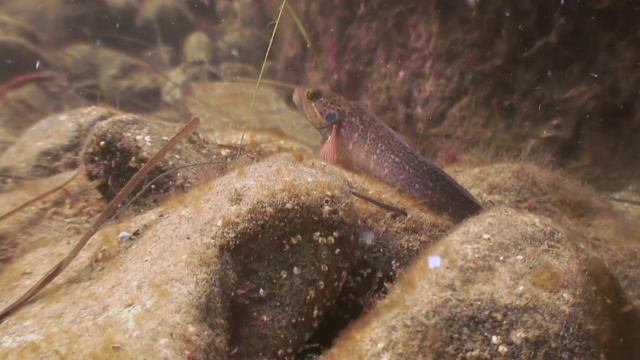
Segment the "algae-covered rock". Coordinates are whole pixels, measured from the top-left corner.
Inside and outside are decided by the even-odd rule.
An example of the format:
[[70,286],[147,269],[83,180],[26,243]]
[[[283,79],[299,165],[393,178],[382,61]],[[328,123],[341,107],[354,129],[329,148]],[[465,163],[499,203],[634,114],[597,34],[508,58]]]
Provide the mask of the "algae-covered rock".
[[[146,120],[135,115],[123,114],[114,117],[97,125],[87,139],[82,155],[85,175],[92,181],[97,181],[97,188],[109,202],[120,191],[137,171],[172,138],[179,129],[175,124]],[[138,190],[153,181],[149,190],[141,195],[139,201],[146,203],[153,202],[152,195],[162,194],[178,190],[186,191],[205,174],[209,177],[219,176],[224,170],[235,154],[225,150],[221,151],[210,141],[195,132],[182,142],[161,160],[147,176],[146,180],[139,185]]]
[[640,267],[635,266],[640,258],[640,223],[615,208],[608,199],[598,194],[588,187],[575,180],[556,171],[550,171],[532,164],[514,163],[502,163],[482,167],[465,173],[464,184],[486,201],[498,205],[504,205],[554,219],[556,223],[579,234],[576,241],[593,256],[601,258],[619,281],[636,307],[640,307]]
[[48,176],[77,167],[78,162],[77,158],[87,136],[94,125],[116,114],[113,110],[99,107],[89,107],[73,110],[68,112],[50,116],[41,120],[23,133],[21,137],[0,156],[0,162],[3,173],[15,176],[30,177],[41,177]]
[[356,251],[359,246],[359,225],[352,199],[343,181],[338,177],[327,175],[321,171],[287,163],[286,157],[266,162],[270,165],[255,165],[244,170],[248,175],[228,189],[229,197],[239,208],[226,214],[216,234],[221,240],[218,258],[223,260],[225,271],[218,274],[221,285],[230,292],[230,340],[231,352],[238,358],[294,358],[306,340],[312,336],[325,316],[331,312],[356,257]]
[[389,295],[371,313],[359,320],[339,337],[335,346],[322,359],[432,359],[469,358],[488,359],[504,357],[521,359],[560,358],[601,359],[634,359],[639,357],[640,317],[636,308],[628,302],[620,286],[601,260],[591,256],[576,245],[574,237],[578,236],[540,217],[504,208],[494,208],[468,221],[423,253],[402,276]]
[[[359,193],[406,211],[408,216],[384,209],[367,201],[356,198],[355,204],[359,214],[362,227],[360,238],[362,246],[338,300],[336,313],[328,314],[316,335],[310,340],[310,344],[319,344],[321,350],[329,348],[337,335],[352,321],[373,308],[386,296],[390,285],[396,281],[396,277],[404,271],[416,256],[428,246],[438,240],[454,226],[448,218],[432,213],[428,213],[425,209],[418,207],[408,198],[404,198],[398,193],[383,183],[347,172],[334,169],[347,179],[352,188],[356,188]],[[319,353],[317,348],[312,348],[309,353]]]
[[[116,358],[125,359],[186,357],[224,359],[235,354],[236,358],[293,357],[321,319],[329,312],[349,270],[358,241],[359,226],[352,201],[344,181],[330,172],[298,163],[290,156],[279,156],[267,159],[193,188],[188,194],[177,194],[150,211],[110,225],[101,230],[60,277],[32,301],[0,324],[0,358]],[[54,228],[48,234],[49,242],[38,248],[29,247],[0,273],[1,307],[16,298],[69,250],[70,235]],[[117,241],[122,230],[135,235],[126,241]]]

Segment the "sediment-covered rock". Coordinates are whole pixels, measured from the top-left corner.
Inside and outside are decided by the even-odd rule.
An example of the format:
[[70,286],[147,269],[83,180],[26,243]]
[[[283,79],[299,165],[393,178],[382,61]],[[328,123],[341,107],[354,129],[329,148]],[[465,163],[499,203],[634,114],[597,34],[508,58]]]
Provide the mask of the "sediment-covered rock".
[[630,304],[619,283],[600,259],[591,256],[577,245],[574,237],[578,235],[537,216],[499,207],[471,219],[424,252],[402,276],[389,295],[370,313],[358,321],[338,338],[336,345],[322,359],[368,359],[372,358],[445,359],[462,357],[487,359],[503,357],[523,359],[553,358],[612,359],[636,359],[639,354],[640,317],[637,308]]
[[[189,193],[176,195],[146,213],[110,225],[101,230],[65,272],[33,301],[0,324],[0,358],[67,356],[109,358],[178,357],[195,356],[200,358],[223,359],[234,354],[240,358],[293,357],[324,315],[331,310],[348,272],[358,243],[359,225],[349,192],[340,177],[297,162],[290,156],[273,157],[194,188]],[[68,250],[69,234],[61,237],[53,230],[48,244],[40,249],[33,249],[7,266],[0,275],[0,287],[4,288],[2,306],[18,296]],[[124,231],[134,236],[121,236]]]
[[[148,120],[129,114],[121,114],[97,125],[88,137],[82,155],[82,159],[85,176],[92,181],[96,181],[96,187],[109,202],[142,166],[170,140],[179,128],[174,124]],[[186,191],[202,177],[214,178],[222,174],[235,154],[229,151],[217,149],[215,144],[195,132],[180,143],[155,166],[138,188],[138,192],[149,183],[147,191],[139,196],[139,204],[153,202],[153,195],[163,194],[177,190]]]
[[227,188],[227,196],[233,205],[221,221],[215,236],[221,240],[217,261],[222,263],[222,271],[216,275],[223,289],[227,290],[230,298],[230,339],[231,353],[238,359],[277,358],[294,358],[304,344],[313,334],[325,317],[333,311],[340,292],[357,257],[357,251],[360,247],[360,227],[352,198],[343,180],[336,176],[290,162],[291,157],[278,157],[244,169],[247,175]]
[[116,114],[112,109],[99,107],[88,107],[50,116],[39,121],[29,129],[11,146],[0,156],[0,164],[3,173],[14,176],[29,177],[44,177],[78,167],[78,155],[84,144],[85,139],[93,127],[98,123]]

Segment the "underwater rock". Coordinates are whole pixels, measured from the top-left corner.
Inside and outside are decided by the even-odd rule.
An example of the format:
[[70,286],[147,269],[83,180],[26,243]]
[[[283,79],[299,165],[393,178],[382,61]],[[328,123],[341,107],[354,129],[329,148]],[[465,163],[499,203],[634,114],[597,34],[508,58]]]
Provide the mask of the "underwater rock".
[[50,52],[51,62],[56,69],[65,75],[70,83],[83,83],[91,81],[95,83],[98,72],[98,53],[102,49],[94,44],[76,43],[61,48],[56,51]]
[[65,113],[50,116],[41,120],[23,133],[21,137],[0,156],[0,164],[2,164],[2,173],[13,176],[28,177],[44,177],[59,173],[63,171],[76,168],[78,164],[77,157],[91,128],[96,124],[116,114],[112,110],[99,107],[89,107],[70,111]]
[[463,357],[472,358],[494,358],[505,357],[523,359],[549,358],[612,359],[636,359],[640,354],[640,316],[637,308],[630,304],[620,285],[601,260],[583,251],[576,241],[576,234],[537,216],[501,207],[497,207],[468,220],[442,240],[428,248],[402,275],[387,297],[372,311],[340,335],[334,348],[327,352],[321,359],[419,358],[440,359]]
[[0,232],[0,270],[13,258],[19,246],[19,238],[17,234],[12,232]]
[[93,101],[106,101],[120,110],[147,113],[155,110],[161,105],[161,87],[165,80],[161,72],[153,69],[145,62],[120,51],[98,46],[91,44],[74,44],[63,48],[51,54],[51,61],[57,69],[65,74],[77,94]]
[[[215,6],[209,5],[210,1],[192,0],[185,1],[159,0],[140,1],[132,0],[107,0],[103,2],[93,2],[90,7],[98,14],[99,22],[93,26],[96,33],[104,36],[108,43],[120,49],[128,48],[133,51],[140,43],[153,45],[145,46],[146,49],[163,44],[167,45],[174,50],[178,50],[186,36],[202,23],[214,24],[218,21]],[[114,36],[114,33],[122,37]]]
[[215,7],[206,2],[195,0],[186,1],[158,0],[152,0],[141,3],[133,1],[131,2],[141,4],[137,12],[136,23],[139,32],[147,39],[152,40],[160,37],[164,42],[168,43],[177,48],[179,48],[186,35],[195,29],[198,20],[203,20],[215,23],[217,17]]
[[265,32],[273,18],[268,11],[269,5],[264,3],[251,0],[240,0],[231,2],[216,1],[217,10],[222,21],[219,31],[218,41],[215,46],[217,60],[222,63],[235,63],[248,65],[254,69],[259,69],[262,65],[265,50],[268,44],[269,32]]
[[80,43],[76,43],[61,48],[56,51],[52,51],[49,56],[53,67],[61,73],[65,74],[67,81],[73,85],[78,94],[82,96],[95,98],[96,94],[99,90],[97,83],[97,77],[99,65],[98,62],[99,58],[97,53],[102,50],[94,44]]
[[3,127],[0,127],[0,154],[1,154],[17,140],[16,136]]
[[32,44],[36,45],[40,43],[39,35],[35,29],[28,26],[24,23],[16,19],[4,15],[0,15],[0,36],[14,36],[23,39]]
[[337,335],[352,321],[375,307],[387,294],[390,287],[396,279],[426,247],[442,238],[454,225],[448,218],[427,212],[412,202],[410,198],[405,198],[396,191],[383,183],[374,179],[368,179],[340,169],[332,169],[345,178],[352,187],[357,189],[359,193],[406,211],[408,216],[384,209],[361,199],[354,200],[362,228],[360,236],[361,247],[354,266],[349,274],[338,300],[335,313],[328,314],[317,333],[308,343],[319,344],[322,349],[329,348]]
[[209,64],[217,62],[214,46],[212,41],[206,33],[202,31],[195,31],[186,38],[182,46],[182,61],[187,64],[198,63]]
[[116,108],[128,111],[139,112],[150,112],[157,109],[161,103],[161,87],[164,82],[163,77],[158,72],[151,69],[146,63],[118,51],[101,48],[96,54],[98,67],[97,74],[97,83],[104,98]]
[[142,112],[149,112],[157,109],[161,102],[160,89],[165,80],[161,72],[155,70],[145,62],[130,56],[120,51],[94,45],[81,43],[67,46],[51,54],[51,61],[55,68],[66,75],[67,79],[77,94],[93,102],[100,101],[106,101],[118,109]]
[[[153,210],[108,225],[97,233],[67,270],[48,288],[27,305],[0,324],[0,358],[37,358],[60,356],[136,359],[143,358],[199,358],[224,359],[231,353],[237,358],[277,357],[282,349],[285,357],[292,358],[316,324],[329,311],[354,256],[359,228],[352,201],[345,183],[339,176],[298,163],[289,154],[272,157],[195,187],[189,193],[173,195]],[[48,246],[43,249],[30,248],[0,275],[0,285],[4,290],[0,306],[17,296],[69,250],[69,234],[60,237],[58,228],[48,233]],[[117,241],[122,231],[138,235],[127,243]],[[20,272],[28,265],[29,273]]]
[[[4,271],[5,266],[13,266],[19,268],[17,277],[21,278],[25,272],[30,272],[29,255],[34,248],[46,253],[52,245],[52,238],[72,238],[85,229],[87,225],[95,216],[101,212],[106,203],[84,178],[75,175],[78,171],[72,170],[46,177],[6,184],[1,188],[0,199],[0,215],[4,217],[18,206],[23,204],[72,179],[65,187],[63,191],[55,193],[3,219],[0,228],[0,274]],[[19,258],[18,262],[11,262],[15,257]],[[1,300],[8,301],[4,293]]]
[[[216,359],[226,359],[226,323],[222,322],[210,330],[201,319],[201,305],[202,293],[213,294],[217,284],[209,282],[209,273],[217,264],[207,263],[211,267],[203,268],[200,259],[206,252],[208,242],[216,241],[210,235],[217,220],[227,209],[219,201],[220,192],[213,195],[210,185],[192,194],[181,194],[164,206],[134,217],[105,226],[86,246],[74,261],[49,288],[44,291],[25,307],[0,323],[0,359],[40,358],[112,358],[127,359],[186,358],[190,353],[199,354],[203,343],[207,342],[209,354]],[[68,232],[66,223],[58,223],[38,236],[47,240],[36,247],[24,247],[18,256],[0,272],[0,286],[3,290],[0,300],[0,308],[15,299],[68,252],[70,243],[78,240],[80,231]],[[118,236],[124,231],[137,235],[129,242],[118,242]],[[216,308],[215,315],[224,320],[226,311]],[[43,226],[52,223],[48,217],[41,218]],[[209,304],[209,316],[213,317],[214,304]],[[85,220],[81,229],[85,231],[89,223]],[[201,202],[208,204],[205,211]],[[222,301],[223,293],[217,297]]]
[[338,296],[356,258],[356,251],[359,246],[359,224],[349,191],[343,180],[318,170],[297,164],[288,156],[277,156],[242,170],[247,174],[225,190],[233,206],[221,220],[214,237],[220,240],[217,259],[223,268],[216,274],[216,281],[230,296],[230,349],[235,358],[243,359],[272,358],[295,358],[305,341],[311,337],[325,317],[333,311]]
[[207,34],[201,31],[196,31],[189,35],[183,44],[182,53],[182,63],[178,66],[166,73],[166,80],[162,86],[162,99],[164,104],[170,104],[173,108],[178,109],[181,114],[190,114],[186,104],[193,100],[189,95],[190,82],[202,82],[219,81],[221,78],[211,65],[217,62],[217,60],[213,43]]
[[608,200],[612,203],[613,207],[622,212],[627,214],[629,218],[638,223],[640,223],[640,190],[640,180],[632,180],[625,185],[623,189],[611,194]]
[[182,114],[189,114],[188,104],[192,99],[189,91],[192,83],[197,82],[204,82],[217,81],[221,79],[217,73],[211,70],[211,67],[206,63],[192,62],[194,63],[186,63],[171,70],[166,73],[166,77],[167,81],[162,85],[162,100],[164,105],[170,105],[174,110],[178,110]]
[[[257,78],[260,72],[254,67],[250,65],[241,63],[233,62],[224,62],[220,64],[219,69],[220,75],[225,79],[229,79],[231,82],[234,79],[243,77],[246,78]],[[268,66],[265,70],[268,71]]]
[[265,34],[253,29],[232,26],[227,28],[223,36],[218,42],[216,46],[216,53],[220,62],[227,62],[242,63],[250,65],[259,69],[264,58],[264,49],[267,47],[268,39]]
[[[124,114],[115,116],[97,125],[89,135],[82,153],[82,160],[86,177],[97,184],[97,189],[109,202],[126,184],[137,171],[174,136],[178,129],[175,124],[146,120],[136,115]],[[205,175],[209,178],[217,177],[225,171],[229,162],[236,154],[228,150],[220,150],[209,140],[195,132],[180,143],[156,165],[138,187],[136,192],[149,185],[149,189],[140,195],[136,201],[137,205],[149,206],[157,202],[159,194],[164,194],[176,191],[186,191]]]
[[497,205],[504,205],[553,219],[556,223],[580,235],[577,239],[580,245],[593,256],[602,258],[610,270],[617,278],[635,306],[640,308],[640,267],[636,266],[640,257],[640,223],[623,212],[615,208],[607,198],[600,195],[587,186],[556,171],[551,171],[532,164],[518,163],[502,163],[478,168],[465,173],[462,182],[473,194],[480,194],[484,201]]

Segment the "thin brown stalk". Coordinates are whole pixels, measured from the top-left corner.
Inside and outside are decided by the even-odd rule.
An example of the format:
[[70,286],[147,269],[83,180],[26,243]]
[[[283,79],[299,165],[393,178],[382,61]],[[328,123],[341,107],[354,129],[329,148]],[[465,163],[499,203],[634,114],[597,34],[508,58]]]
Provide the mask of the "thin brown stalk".
[[408,215],[406,211],[402,209],[382,202],[374,199],[365,195],[359,193],[353,190],[351,190],[351,194],[361,199],[371,203],[381,208],[390,212],[393,212],[406,217]]
[[0,216],[0,222],[13,215],[25,208],[40,200],[42,200],[52,194],[60,190],[70,183],[71,181],[75,179],[79,172],[76,172],[72,177],[60,185],[42,194],[37,196],[22,204],[8,212]]
[[191,133],[196,128],[199,123],[200,119],[195,117],[188,123],[133,176],[110,203],[90,228],[86,231],[78,242],[65,258],[51,269],[48,273],[16,301],[8,306],[0,312],[0,323],[8,316],[20,308],[63,272],[68,266],[90,239],[115,213],[120,204],[133,190],[140,182],[166,154],[174,148],[180,141]]
[[640,206],[640,201],[628,199],[619,198],[613,197],[608,197],[613,201],[634,205],[636,205]]
[[219,162],[213,161],[206,161],[208,162],[203,162],[188,164],[176,167],[169,170],[157,176],[146,184],[131,200],[121,207],[114,217],[117,218],[133,203],[150,188],[159,180],[165,176],[185,168],[197,166],[208,165],[214,165]]

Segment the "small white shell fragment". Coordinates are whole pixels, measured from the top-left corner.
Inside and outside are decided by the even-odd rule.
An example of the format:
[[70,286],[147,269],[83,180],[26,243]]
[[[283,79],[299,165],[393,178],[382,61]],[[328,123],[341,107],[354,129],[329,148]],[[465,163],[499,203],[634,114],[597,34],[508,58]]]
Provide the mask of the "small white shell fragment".
[[503,355],[507,355],[509,352],[509,348],[507,346],[503,345],[499,345],[498,348],[498,352]]
[[117,242],[125,242],[129,240],[131,238],[132,234],[125,231],[122,231],[118,236],[117,240],[119,241]]

